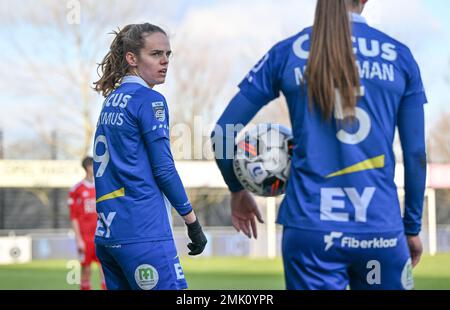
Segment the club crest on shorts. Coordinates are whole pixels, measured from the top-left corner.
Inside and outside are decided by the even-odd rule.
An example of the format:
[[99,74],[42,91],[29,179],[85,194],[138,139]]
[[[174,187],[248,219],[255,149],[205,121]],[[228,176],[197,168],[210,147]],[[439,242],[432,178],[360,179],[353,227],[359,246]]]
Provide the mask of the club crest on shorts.
[[142,264],[137,267],[135,271],[135,280],[138,286],[143,290],[150,290],[154,288],[157,284],[159,279],[159,276],[157,270],[151,265],[146,264]]
[[402,285],[405,290],[410,290],[414,289],[414,284],[412,268],[412,262],[410,257],[405,264],[401,275],[401,281]]
[[161,100],[160,102],[152,102],[152,108],[156,119],[161,122],[164,122],[166,118],[164,104]]

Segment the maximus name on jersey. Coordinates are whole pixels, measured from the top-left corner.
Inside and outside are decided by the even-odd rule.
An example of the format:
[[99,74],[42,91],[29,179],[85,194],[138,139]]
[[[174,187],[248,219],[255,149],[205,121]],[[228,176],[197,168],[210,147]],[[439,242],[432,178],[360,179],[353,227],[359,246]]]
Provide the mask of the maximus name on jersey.
[[[123,119],[124,115],[121,111],[120,113],[114,112],[102,112],[100,116],[98,121],[97,126],[102,125],[122,126],[124,122]],[[128,103],[128,101],[132,99],[132,95],[125,95],[122,93],[115,93],[106,99],[104,103],[104,107],[118,107],[122,109],[125,109]]]

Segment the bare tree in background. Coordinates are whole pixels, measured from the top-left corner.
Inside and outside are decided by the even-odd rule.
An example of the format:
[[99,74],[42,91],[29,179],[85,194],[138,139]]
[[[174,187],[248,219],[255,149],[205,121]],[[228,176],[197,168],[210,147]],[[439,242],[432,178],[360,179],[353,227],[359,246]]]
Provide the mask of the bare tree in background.
[[[445,111],[447,112],[442,113],[437,121],[432,128],[430,134],[428,138],[428,152],[430,157],[430,161],[436,163],[450,163],[450,111]],[[450,75],[446,75],[445,80],[450,87]],[[450,70],[450,59],[448,65]]]
[[[176,159],[213,159],[212,153],[208,152],[211,148],[209,138],[209,134],[218,118],[224,110],[229,102],[238,90],[237,86],[261,54],[261,48],[244,44],[238,48],[234,47],[226,49],[227,41],[211,42],[204,40],[200,42],[192,38],[188,34],[178,33],[173,42],[174,58],[171,65],[170,79],[168,83],[174,85],[171,89],[172,98],[170,104],[172,129],[172,150]],[[262,109],[253,120],[252,123],[268,122],[279,123],[290,126],[288,111],[283,96]],[[178,144],[176,139],[181,136],[190,139],[191,143]],[[199,145],[199,137],[203,134],[202,145]],[[199,132],[199,127],[203,128],[203,133]],[[178,124],[184,125],[178,128]],[[201,149],[203,144],[203,154]]]
[[432,128],[431,132],[428,139],[428,151],[430,154],[430,158],[431,162],[436,163],[450,163],[450,110],[441,115],[437,122]]
[[[100,109],[102,98],[92,90],[93,82],[99,78],[96,73],[97,65],[106,53],[113,37],[106,34],[129,23],[151,22],[158,23],[159,17],[164,18],[169,6],[158,0],[135,0],[131,2],[115,0],[65,0],[43,0],[37,1],[24,0],[20,1],[1,1],[0,6],[0,32],[7,50],[2,50],[2,61],[0,65],[0,91],[13,98],[8,107],[17,111],[20,107],[20,119],[13,120],[22,122],[22,127],[15,126],[22,131],[34,131],[34,135],[25,138],[16,133],[19,138],[9,144],[6,149],[9,157],[24,159],[65,158],[80,158],[90,152],[95,125],[95,118]],[[36,189],[32,191],[54,214],[54,225],[58,225],[57,215],[59,211],[50,205],[50,199],[58,206],[57,202],[61,196],[54,190]],[[20,205],[21,201],[15,201],[16,205]]]
[[[224,102],[220,105],[218,100],[229,100],[232,95],[228,86],[230,73],[230,61],[221,55],[219,46],[213,46],[204,41],[195,43],[187,36],[179,33],[173,40],[172,48],[174,52],[174,58],[171,65],[168,84],[172,85],[171,92],[172,96],[170,106],[173,142],[173,150],[175,159],[193,159],[199,160],[204,159],[204,147],[209,137],[207,132],[215,121]],[[176,142],[178,137],[180,137],[180,146]]]
[[97,112],[102,99],[92,89],[92,84],[97,78],[96,72],[97,64],[107,52],[108,45],[113,37],[107,35],[110,31],[126,24],[147,21],[153,16],[165,16],[168,6],[157,0],[147,0],[129,2],[114,0],[56,1],[52,0],[28,1],[2,3],[1,23],[12,50],[3,57],[2,71],[9,73],[8,79],[13,79],[15,84],[8,83],[8,90],[18,97],[29,96],[35,98],[36,105],[27,107],[23,114],[22,120],[26,126],[33,129],[38,135],[38,140],[42,143],[50,146],[52,142],[50,131],[58,130],[59,153],[64,157],[79,158],[90,151]]

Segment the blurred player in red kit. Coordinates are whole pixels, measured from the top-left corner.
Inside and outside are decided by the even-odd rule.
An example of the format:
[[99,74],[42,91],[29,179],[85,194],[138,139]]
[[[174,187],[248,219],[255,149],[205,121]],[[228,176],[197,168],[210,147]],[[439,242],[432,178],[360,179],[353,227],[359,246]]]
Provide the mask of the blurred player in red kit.
[[[71,188],[68,201],[70,212],[70,217],[76,240],[77,249],[80,257],[81,265],[81,281],[80,290],[90,290],[91,262],[99,262],[95,252],[94,238],[97,222],[96,203],[93,170],[93,157],[85,157],[82,161],[82,166],[86,172],[85,178]],[[100,264],[99,264],[102,289],[106,289],[104,277]]]

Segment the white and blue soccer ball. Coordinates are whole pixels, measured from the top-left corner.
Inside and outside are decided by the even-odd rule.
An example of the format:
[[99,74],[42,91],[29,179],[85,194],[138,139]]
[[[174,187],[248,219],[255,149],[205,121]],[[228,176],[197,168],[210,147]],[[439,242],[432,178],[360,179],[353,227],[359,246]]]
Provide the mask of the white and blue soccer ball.
[[259,196],[270,197],[282,195],[285,191],[290,169],[292,145],[292,133],[290,129],[282,125],[276,124],[259,124],[248,131],[236,142],[236,152],[233,164],[234,171],[236,176],[244,188]]

